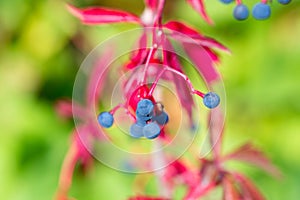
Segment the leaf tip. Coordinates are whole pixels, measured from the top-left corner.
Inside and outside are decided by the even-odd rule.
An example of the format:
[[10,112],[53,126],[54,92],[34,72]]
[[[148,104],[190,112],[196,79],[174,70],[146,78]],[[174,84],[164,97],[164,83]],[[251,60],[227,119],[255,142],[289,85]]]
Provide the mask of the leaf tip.
[[78,18],[82,21],[83,21],[83,16],[80,11],[80,9],[76,7],[71,4],[67,3],[66,6],[67,10],[74,16]]

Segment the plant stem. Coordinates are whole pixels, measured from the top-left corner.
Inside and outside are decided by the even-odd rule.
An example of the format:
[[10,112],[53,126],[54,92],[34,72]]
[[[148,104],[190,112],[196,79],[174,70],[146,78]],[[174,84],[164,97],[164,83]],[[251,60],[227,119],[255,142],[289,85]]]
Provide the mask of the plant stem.
[[242,0],[236,0],[236,4],[238,5],[242,4]]
[[147,80],[147,73],[149,66],[150,60],[156,50],[157,46],[155,43],[150,49],[148,55],[145,65],[143,73],[143,78],[141,82],[140,81],[140,85],[145,85]]
[[121,103],[119,104],[112,109],[110,110],[110,114],[114,115],[115,112],[119,109],[123,107],[124,109],[125,106]]
[[110,113],[110,114],[114,115],[116,111],[120,109],[120,108],[124,108],[126,112],[126,114],[128,114],[134,122],[136,119],[134,115],[128,110],[124,104],[121,103],[119,104],[109,111]]
[[163,68],[156,78],[151,87],[149,91],[148,96],[152,96],[153,93],[155,88],[156,88],[157,85],[159,80],[163,74],[166,70],[166,68]]
[[189,88],[193,95],[194,93],[202,98],[206,95],[205,94],[194,88],[190,80],[186,75],[182,73],[177,70],[174,69],[167,66],[164,66],[164,68],[159,74],[156,78],[156,79],[153,83],[148,94],[148,95],[152,95],[154,90],[155,89],[157,85],[159,80],[165,71],[169,71],[183,78],[186,82]]
[[160,0],[159,3],[158,7],[157,14],[154,21],[155,22],[155,26],[157,22],[159,27],[162,25],[162,19],[163,11],[165,3],[165,0]]

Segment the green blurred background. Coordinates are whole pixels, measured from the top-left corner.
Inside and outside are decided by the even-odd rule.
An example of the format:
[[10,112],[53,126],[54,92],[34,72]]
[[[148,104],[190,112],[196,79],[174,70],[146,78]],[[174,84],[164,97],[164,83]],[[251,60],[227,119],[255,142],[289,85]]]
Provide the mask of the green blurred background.
[[[58,99],[71,97],[73,83],[77,70],[84,58],[95,45],[116,33],[136,27],[135,25],[85,26],[67,12],[63,1],[55,0],[0,0],[0,147],[0,199],[19,200],[29,200],[52,199],[57,185],[60,168],[69,145],[69,137],[73,126],[72,121],[63,120],[57,116],[53,107]],[[256,21],[251,18],[244,22],[237,22],[232,16],[233,5],[226,6],[215,0],[207,1],[208,12],[215,21],[215,26],[210,27],[182,0],[167,0],[166,18],[186,20],[207,35],[214,37],[232,49],[232,55],[221,54],[222,63],[219,69],[223,74],[227,95],[227,118],[225,142],[225,150],[229,151],[246,141],[250,140],[262,149],[282,171],[285,176],[280,180],[275,179],[256,168],[242,165],[234,165],[253,179],[269,200],[299,199],[300,191],[300,40],[300,1],[294,0],[289,6],[281,6],[274,0],[272,7],[272,18],[266,21]],[[134,176],[114,171],[96,162],[94,169],[86,176],[76,171],[71,195],[83,200],[106,199],[122,199],[133,194],[132,185]],[[121,8],[139,14],[143,9],[142,0],[97,0],[80,0],[71,2],[78,6],[103,5]],[[244,1],[249,7],[258,1]],[[148,194],[156,191],[149,187]]]

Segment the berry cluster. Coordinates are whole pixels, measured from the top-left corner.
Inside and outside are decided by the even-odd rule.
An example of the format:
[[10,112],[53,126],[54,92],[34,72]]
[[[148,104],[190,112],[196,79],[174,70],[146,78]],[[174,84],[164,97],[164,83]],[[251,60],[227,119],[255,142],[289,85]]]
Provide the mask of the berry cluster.
[[136,121],[130,128],[130,135],[135,138],[145,137],[149,139],[153,139],[157,137],[160,133],[161,130],[159,125],[164,125],[168,122],[169,118],[166,112],[162,111],[164,110],[155,109],[153,102],[147,99],[143,99],[138,103],[136,111]]
[[[271,8],[269,4],[268,5],[268,0],[262,0],[262,1],[254,5],[252,12],[253,17],[258,20],[264,20],[269,18],[271,14]],[[241,0],[237,0],[236,3],[237,4],[235,8],[234,7],[233,15],[235,19],[240,20],[246,20],[249,16],[249,11],[248,7],[244,4],[243,4]],[[285,5],[290,3],[292,1],[290,0],[278,0],[279,3]],[[234,1],[232,0],[220,0],[222,3],[227,4],[231,3]]]
[[[167,124],[169,120],[169,116],[164,110],[164,106],[159,103],[153,103],[155,99],[151,96],[147,95],[144,97],[149,97],[149,99],[140,99],[136,106],[130,106],[136,108],[135,113],[135,122],[130,128],[130,135],[134,138],[138,138],[145,137],[149,139],[153,139],[159,136],[161,131],[161,127]],[[105,128],[110,128],[113,124],[114,120],[113,113],[121,106],[117,106],[109,112],[101,112],[98,116],[98,121],[101,126]],[[215,92],[209,92],[204,95],[202,95],[203,99],[203,103],[207,108],[212,109],[218,106],[220,102],[220,98]],[[137,90],[139,91],[142,89],[140,88]],[[146,86],[142,86],[143,89]],[[140,93],[137,94],[140,96]]]

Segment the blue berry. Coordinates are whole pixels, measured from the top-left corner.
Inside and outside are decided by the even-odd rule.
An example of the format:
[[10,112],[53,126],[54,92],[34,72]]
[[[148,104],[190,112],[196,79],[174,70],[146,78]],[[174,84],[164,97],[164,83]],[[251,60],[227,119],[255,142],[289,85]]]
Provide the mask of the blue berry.
[[142,120],[138,118],[137,117],[136,124],[140,126],[145,126],[147,124],[146,121]]
[[279,0],[277,1],[281,4],[284,4],[285,5],[290,3],[292,1],[290,0]]
[[151,119],[153,114],[154,105],[153,105],[152,101],[151,101],[147,99],[143,99],[140,101],[139,102],[137,106],[136,113],[137,119],[144,121],[147,121]]
[[234,10],[234,14],[233,12],[235,19],[239,20],[243,20],[247,19],[249,15],[249,11],[246,5],[242,4],[240,4],[236,6]]
[[163,111],[163,112],[160,113],[162,114],[157,115],[152,118],[153,121],[155,121],[160,125],[164,125],[168,123],[169,119],[168,115],[167,113]]
[[228,4],[234,1],[232,0],[219,0],[223,3]]
[[98,117],[98,121],[101,126],[105,128],[108,128],[112,126],[114,121],[114,118],[112,114],[108,112],[103,112],[99,114]]
[[144,125],[143,132],[144,136],[149,139],[153,139],[159,136],[160,132],[160,128],[158,124],[155,122],[150,122],[152,123],[148,123],[145,127]]
[[253,17],[258,20],[263,20],[269,18],[271,14],[271,9],[269,5],[264,3],[258,3],[254,5],[252,12]]
[[143,131],[144,125],[141,125],[137,123],[133,124],[130,128],[130,135],[135,138],[138,138],[143,137]]
[[208,92],[207,95],[206,93],[203,99],[203,102],[205,106],[211,109],[216,107],[218,106],[220,102],[220,98],[216,93],[212,92]]

